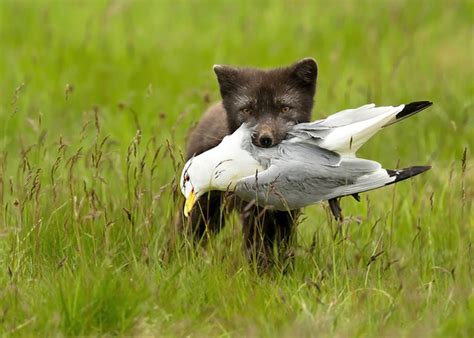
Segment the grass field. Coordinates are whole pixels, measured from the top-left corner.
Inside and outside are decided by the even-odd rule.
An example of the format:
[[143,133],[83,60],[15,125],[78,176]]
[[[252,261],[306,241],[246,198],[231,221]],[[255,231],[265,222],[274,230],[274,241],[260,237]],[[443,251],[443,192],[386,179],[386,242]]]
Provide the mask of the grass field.
[[[202,336],[443,337],[474,337],[474,209],[474,174],[472,156],[474,141],[474,49],[473,36],[474,6],[472,1],[355,1],[267,1],[0,1],[0,336],[113,335]],[[307,208],[299,228],[294,269],[260,275],[246,261],[241,249],[241,228],[236,216],[231,216],[227,228],[204,247],[193,248],[177,236],[175,247],[166,245],[174,237],[173,222],[181,197],[176,187],[187,132],[210,103],[220,99],[212,65],[216,63],[270,67],[288,64],[308,55],[314,57],[320,66],[314,118],[369,102],[395,104],[427,99],[434,102],[434,107],[377,135],[360,153],[389,167],[430,164],[434,169],[407,182],[362,195],[361,204],[346,198],[342,203],[346,219],[339,231],[324,204]]]

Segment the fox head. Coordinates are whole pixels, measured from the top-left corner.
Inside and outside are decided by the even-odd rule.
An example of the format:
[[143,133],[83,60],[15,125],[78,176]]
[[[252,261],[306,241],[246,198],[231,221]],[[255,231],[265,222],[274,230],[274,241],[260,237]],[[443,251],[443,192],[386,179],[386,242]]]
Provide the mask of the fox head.
[[217,76],[224,107],[227,113],[228,124],[231,132],[235,131],[245,121],[250,127],[254,127],[253,143],[258,146],[265,147],[271,147],[281,142],[292,125],[310,120],[316,86],[316,82],[318,69],[315,60],[311,58],[306,58],[290,66],[267,70],[251,68],[237,68],[225,65],[215,65],[214,70]]

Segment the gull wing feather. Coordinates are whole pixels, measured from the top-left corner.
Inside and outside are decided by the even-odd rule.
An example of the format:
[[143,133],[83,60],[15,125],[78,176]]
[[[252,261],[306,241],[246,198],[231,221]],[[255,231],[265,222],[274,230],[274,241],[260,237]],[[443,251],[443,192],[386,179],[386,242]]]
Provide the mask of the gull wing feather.
[[291,210],[300,208],[323,201],[376,189],[412,177],[430,169],[430,166],[418,166],[397,170],[384,170],[378,162],[355,158],[342,159],[340,166],[334,167],[318,163],[295,163],[278,161],[265,170],[239,180],[236,185],[236,193],[243,199],[247,201],[255,201],[257,205],[273,207],[278,210]]
[[[249,201],[254,200],[261,205],[269,205],[281,210],[294,209],[302,207],[335,197],[373,189],[395,180],[388,175],[386,170],[382,169],[380,164],[374,161],[354,158],[344,159],[337,154],[310,144],[289,144],[284,147],[285,150],[280,154],[291,154],[291,156],[277,156],[272,159],[271,164],[267,169],[254,175],[242,178],[236,183],[236,192],[243,199]],[[366,179],[360,179],[367,176],[371,176]]]
[[348,109],[332,115],[325,119],[316,121],[311,123],[303,123],[296,125],[289,134],[289,139],[285,142],[305,142],[313,143],[319,146],[346,156],[353,157],[358,149],[382,128],[409,117],[430,106],[433,103],[426,101],[421,101],[395,107],[391,106],[377,107],[373,104],[365,105],[355,109]]

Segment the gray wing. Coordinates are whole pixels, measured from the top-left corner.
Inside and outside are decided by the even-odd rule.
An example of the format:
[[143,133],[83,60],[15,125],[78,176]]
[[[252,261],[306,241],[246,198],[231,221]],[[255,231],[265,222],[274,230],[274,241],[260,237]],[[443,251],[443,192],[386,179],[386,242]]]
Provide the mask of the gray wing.
[[271,206],[279,210],[289,210],[299,208],[333,198],[352,194],[377,188],[391,182],[395,179],[388,175],[386,170],[382,169],[379,163],[368,160],[356,158],[342,158],[336,153],[318,147],[312,144],[294,143],[278,147],[267,169],[254,175],[243,178],[237,182],[236,193],[246,201],[255,201],[260,205]]

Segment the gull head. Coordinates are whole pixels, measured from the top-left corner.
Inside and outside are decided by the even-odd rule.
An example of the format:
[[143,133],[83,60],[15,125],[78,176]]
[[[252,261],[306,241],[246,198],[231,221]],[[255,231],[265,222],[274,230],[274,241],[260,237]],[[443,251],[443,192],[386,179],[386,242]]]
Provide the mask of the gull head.
[[184,210],[184,215],[188,217],[192,209],[200,197],[210,191],[234,191],[237,181],[241,178],[255,174],[256,170],[261,170],[262,166],[260,164],[243,145],[252,141],[250,140],[251,132],[244,125],[231,135],[225,137],[219,145],[201,154],[192,157],[185,165],[181,175],[180,184],[181,191],[186,200]]
[[207,155],[216,155],[215,152],[208,154],[207,152],[203,154],[192,158],[186,163],[182,173],[180,183],[181,191],[186,200],[184,208],[184,215],[188,217],[195,204],[201,196],[212,190],[225,191],[233,191],[237,181],[243,174],[233,158],[227,158],[220,160],[215,157]]
[[199,198],[207,192],[211,190],[212,172],[208,169],[210,169],[209,163],[206,163],[201,156],[195,156],[186,163],[181,175],[180,185],[181,191],[186,200],[184,210],[184,214],[187,218],[191,210]]

